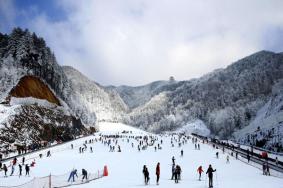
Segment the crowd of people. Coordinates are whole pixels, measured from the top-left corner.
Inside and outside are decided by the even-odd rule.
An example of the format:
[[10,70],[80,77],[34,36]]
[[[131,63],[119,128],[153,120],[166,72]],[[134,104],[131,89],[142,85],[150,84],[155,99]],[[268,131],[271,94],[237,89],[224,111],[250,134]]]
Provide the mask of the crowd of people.
[[[201,144],[207,143],[207,141],[193,136],[189,136],[182,134],[162,135],[158,136],[154,135],[142,135],[138,136],[128,135],[120,135],[116,134],[110,135],[104,135],[100,134],[88,140],[85,140],[80,146],[76,146],[79,154],[83,154],[87,152],[94,153],[94,143],[100,143],[106,147],[106,149],[109,148],[109,152],[122,152],[122,146],[120,142],[127,142],[131,148],[139,152],[145,151],[151,148],[153,148],[155,152],[162,150],[163,146],[163,142],[164,136],[168,138],[172,147],[179,147],[180,151],[180,157],[184,157],[184,151],[183,146],[189,143],[190,139],[195,150],[201,150]],[[10,165],[0,163],[0,168],[4,173],[4,177],[16,175],[21,176],[23,175],[23,168],[25,171],[25,176],[29,176],[31,167],[35,167],[35,163],[34,159],[31,163],[27,163],[24,156],[23,156],[20,163],[16,157],[13,160]],[[175,156],[172,156],[171,161],[171,178],[176,184],[181,182],[182,177],[182,168],[179,162],[179,158],[176,159]],[[203,166],[200,164],[196,170],[199,182],[202,180],[202,174],[205,172],[208,178],[208,184],[209,188],[213,187],[213,174],[216,173],[216,169],[213,168],[211,164],[208,164],[208,167],[206,171],[204,171]],[[142,172],[145,186],[146,185],[150,184],[150,174],[147,165],[145,164],[142,169]],[[161,163],[157,161],[155,168],[155,181],[158,186],[160,182],[161,172]],[[69,182],[75,182],[78,177],[78,169],[72,169],[66,181]],[[82,168],[81,173],[82,177],[81,181],[88,181],[88,173],[86,169]],[[269,163],[263,163],[263,175],[270,175],[269,167]],[[226,163],[230,163],[230,156],[235,156],[236,160],[238,157],[238,153],[233,151],[225,157]],[[49,149],[46,153],[46,157],[51,157],[51,152]],[[219,158],[219,150],[216,150],[216,158]],[[70,145],[72,150],[75,148],[73,144]],[[18,168],[18,174],[15,174],[15,169]],[[218,149],[216,145],[212,145],[214,149]],[[44,156],[40,152],[39,157],[41,158]],[[222,150],[224,155],[225,149],[223,146]]]

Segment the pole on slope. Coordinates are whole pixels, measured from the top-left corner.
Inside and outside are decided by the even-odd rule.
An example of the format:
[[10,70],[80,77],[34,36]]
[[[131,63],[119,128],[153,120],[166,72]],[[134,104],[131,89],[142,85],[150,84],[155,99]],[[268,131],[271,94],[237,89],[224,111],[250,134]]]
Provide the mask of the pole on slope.
[[50,172],[49,179],[49,188],[51,188],[51,174]]

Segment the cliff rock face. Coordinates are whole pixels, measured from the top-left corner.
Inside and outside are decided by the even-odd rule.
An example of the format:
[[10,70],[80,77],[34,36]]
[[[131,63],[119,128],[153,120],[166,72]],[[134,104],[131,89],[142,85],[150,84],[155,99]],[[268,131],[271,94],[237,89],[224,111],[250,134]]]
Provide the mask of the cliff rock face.
[[56,96],[54,94],[45,83],[44,83],[38,78],[34,76],[25,76],[21,78],[19,82],[11,91],[8,98],[10,99],[10,97],[22,98],[31,97],[39,99],[44,99],[51,103],[55,104],[59,106],[60,106],[60,103]]

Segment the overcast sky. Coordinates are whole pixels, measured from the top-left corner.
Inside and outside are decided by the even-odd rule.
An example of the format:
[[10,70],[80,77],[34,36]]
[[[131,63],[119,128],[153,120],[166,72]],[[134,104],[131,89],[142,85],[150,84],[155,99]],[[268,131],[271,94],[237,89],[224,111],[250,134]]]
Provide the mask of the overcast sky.
[[13,27],[18,26],[28,29],[43,37],[54,52],[59,64],[73,66],[91,79],[105,85],[139,85],[158,80],[167,80],[170,76],[174,76],[176,80],[185,80],[198,77],[219,68],[223,68],[235,61],[260,50],[268,50],[276,52],[283,52],[283,0],[277,0],[191,0],[82,0],[19,0],[15,1],[9,0],[0,0],[0,32],[9,33]]

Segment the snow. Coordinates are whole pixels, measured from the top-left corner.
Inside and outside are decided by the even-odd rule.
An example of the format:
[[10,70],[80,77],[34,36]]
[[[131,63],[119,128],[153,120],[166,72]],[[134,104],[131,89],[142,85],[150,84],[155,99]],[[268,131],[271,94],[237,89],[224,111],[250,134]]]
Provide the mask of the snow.
[[178,129],[174,132],[180,133],[184,133],[191,134],[193,133],[204,136],[208,136],[210,134],[210,130],[207,127],[204,122],[198,119],[197,120],[187,123],[186,125]]
[[116,134],[124,132],[122,131],[128,131],[133,133],[131,134],[147,134],[146,132],[131,126],[123,124],[124,123],[120,123],[104,122],[100,122],[98,125],[98,129],[100,132],[107,133],[111,133]]
[[[29,181],[36,177],[42,177],[50,174],[55,175],[59,175],[68,173],[74,168],[78,169],[79,175],[83,167],[90,172],[96,172],[101,169],[106,165],[108,166],[109,176],[80,185],[71,187],[86,188],[91,188],[95,187],[104,188],[127,187],[135,188],[144,186],[143,180],[142,169],[143,165],[147,165],[150,173],[150,187],[155,186],[155,168],[158,161],[161,165],[161,171],[160,188],[170,188],[174,186],[182,188],[188,187],[195,188],[208,187],[204,185],[207,183],[204,173],[201,181],[197,181],[197,169],[199,165],[203,166],[205,171],[210,163],[217,170],[214,177],[214,187],[224,188],[255,187],[268,188],[272,187],[283,188],[283,179],[272,176],[263,176],[261,170],[235,159],[230,156],[230,163],[226,165],[226,154],[220,153],[220,158],[216,159],[215,155],[216,151],[211,146],[200,143],[201,150],[195,150],[191,141],[181,147],[171,147],[171,137],[165,135],[156,137],[163,140],[162,150],[154,151],[154,147],[150,147],[146,150],[137,151],[137,141],[131,138],[129,144],[125,138],[119,138],[118,143],[121,147],[122,152],[109,152],[109,148],[100,142],[96,142],[88,145],[93,147],[95,153],[90,153],[88,149],[84,154],[79,154],[78,149],[85,141],[94,138],[98,138],[99,134],[106,134],[110,131],[136,131],[131,134],[124,134],[130,136],[135,136],[139,135],[138,130],[122,124],[103,123],[99,125],[102,132],[98,132],[93,136],[82,138],[75,141],[52,148],[51,151],[52,157],[46,158],[46,151],[41,151],[44,155],[43,159],[36,158],[36,166],[31,169],[31,177],[22,177],[14,176],[3,179],[3,172],[0,172],[0,186],[7,185],[18,185]],[[176,164],[180,165],[182,169],[182,179],[179,184],[175,184],[171,179],[171,159],[173,155],[176,159]],[[25,157],[27,158],[33,158],[38,156],[39,152]],[[184,149],[184,157],[180,157],[180,150]],[[74,149],[69,148],[72,142],[74,145]],[[134,142],[134,148],[130,145]],[[115,128],[110,130],[110,126]],[[61,181],[66,181],[66,179],[61,179]],[[17,174],[18,167],[15,172]]]
[[18,107],[19,109],[19,105],[16,105],[11,107],[0,104],[0,128],[1,128],[3,124],[7,122],[11,116],[15,115],[17,113],[16,110]]

